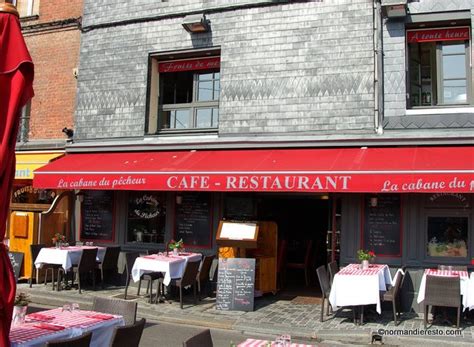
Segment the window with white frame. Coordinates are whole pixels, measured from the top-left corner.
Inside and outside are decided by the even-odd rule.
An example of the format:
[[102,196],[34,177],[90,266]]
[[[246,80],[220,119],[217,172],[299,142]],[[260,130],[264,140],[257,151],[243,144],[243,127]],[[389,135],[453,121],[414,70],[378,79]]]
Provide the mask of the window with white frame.
[[219,55],[206,56],[177,59],[153,59],[151,83],[149,119],[147,133],[150,134],[172,132],[201,131],[216,131],[219,123],[220,68],[220,59]]
[[40,1],[38,0],[13,0],[13,5],[15,5],[19,13],[20,17],[26,17],[35,15],[39,14],[39,5]]
[[471,104],[471,82],[470,43],[470,27],[460,27],[407,30],[408,60],[409,77],[408,90],[408,106],[413,107],[424,107],[445,106],[466,105]]

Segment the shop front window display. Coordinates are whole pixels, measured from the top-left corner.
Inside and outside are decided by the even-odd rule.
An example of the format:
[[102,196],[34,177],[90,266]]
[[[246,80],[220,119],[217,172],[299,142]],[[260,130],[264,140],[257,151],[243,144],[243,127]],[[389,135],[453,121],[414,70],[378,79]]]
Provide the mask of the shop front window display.
[[428,236],[427,255],[431,257],[449,257],[466,258],[468,254],[468,236],[468,217],[428,217]]
[[128,242],[143,243],[164,243],[164,237],[166,216],[165,197],[166,195],[154,192],[134,192],[129,195],[128,212]]

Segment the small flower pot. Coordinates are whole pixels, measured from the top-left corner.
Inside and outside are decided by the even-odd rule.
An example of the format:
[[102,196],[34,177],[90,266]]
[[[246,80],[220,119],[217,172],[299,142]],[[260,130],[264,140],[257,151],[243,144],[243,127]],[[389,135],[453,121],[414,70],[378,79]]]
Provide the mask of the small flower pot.
[[23,306],[14,306],[13,314],[12,319],[12,325],[20,325],[24,323],[25,321],[26,314],[27,310],[27,305]]
[[369,261],[367,260],[362,260],[361,263],[360,268],[363,270],[369,269]]

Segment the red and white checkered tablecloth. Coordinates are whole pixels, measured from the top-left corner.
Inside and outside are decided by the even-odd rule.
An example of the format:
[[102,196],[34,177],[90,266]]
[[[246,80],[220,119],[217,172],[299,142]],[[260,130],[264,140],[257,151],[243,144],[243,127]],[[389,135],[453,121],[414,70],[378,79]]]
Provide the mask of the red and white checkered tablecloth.
[[[267,340],[251,339],[249,338],[243,342],[238,345],[238,347],[267,347],[269,341]],[[295,343],[291,343],[289,347],[315,347],[312,345]],[[277,346],[274,341],[271,345],[273,347]]]
[[[104,314],[92,311],[79,310],[69,311],[63,311],[62,308],[52,310],[44,311],[40,312],[42,316],[51,317],[52,319],[45,321],[48,323],[65,327],[66,328],[70,328],[79,327],[84,328],[99,324],[105,320],[92,317],[96,315],[103,316]],[[122,319],[122,316],[108,315],[112,317],[111,319],[117,320]],[[27,316],[27,321],[31,318]]]
[[16,326],[12,326],[10,332],[10,339],[13,346],[20,346],[29,342],[36,340],[41,343],[42,340],[46,341],[55,339],[68,338],[71,334],[71,329],[67,329],[56,331],[35,327],[39,322],[31,322]]
[[469,276],[468,271],[450,270],[430,269],[426,269],[425,272],[426,275],[435,276],[449,277],[453,277],[468,278]]
[[384,268],[385,265],[375,264],[370,264],[368,269],[364,269],[364,270],[361,269],[359,264],[349,264],[338,272],[339,275],[351,275],[370,276],[375,275]]

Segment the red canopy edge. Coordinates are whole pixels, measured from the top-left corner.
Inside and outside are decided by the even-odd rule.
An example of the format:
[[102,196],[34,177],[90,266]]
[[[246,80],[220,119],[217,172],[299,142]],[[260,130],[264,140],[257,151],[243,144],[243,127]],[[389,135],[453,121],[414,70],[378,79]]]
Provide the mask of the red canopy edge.
[[401,148],[364,148],[226,150],[151,152],[89,153],[69,154],[35,171],[34,188],[65,189],[196,191],[326,192],[410,193],[433,192],[474,192],[474,147],[407,147]]

